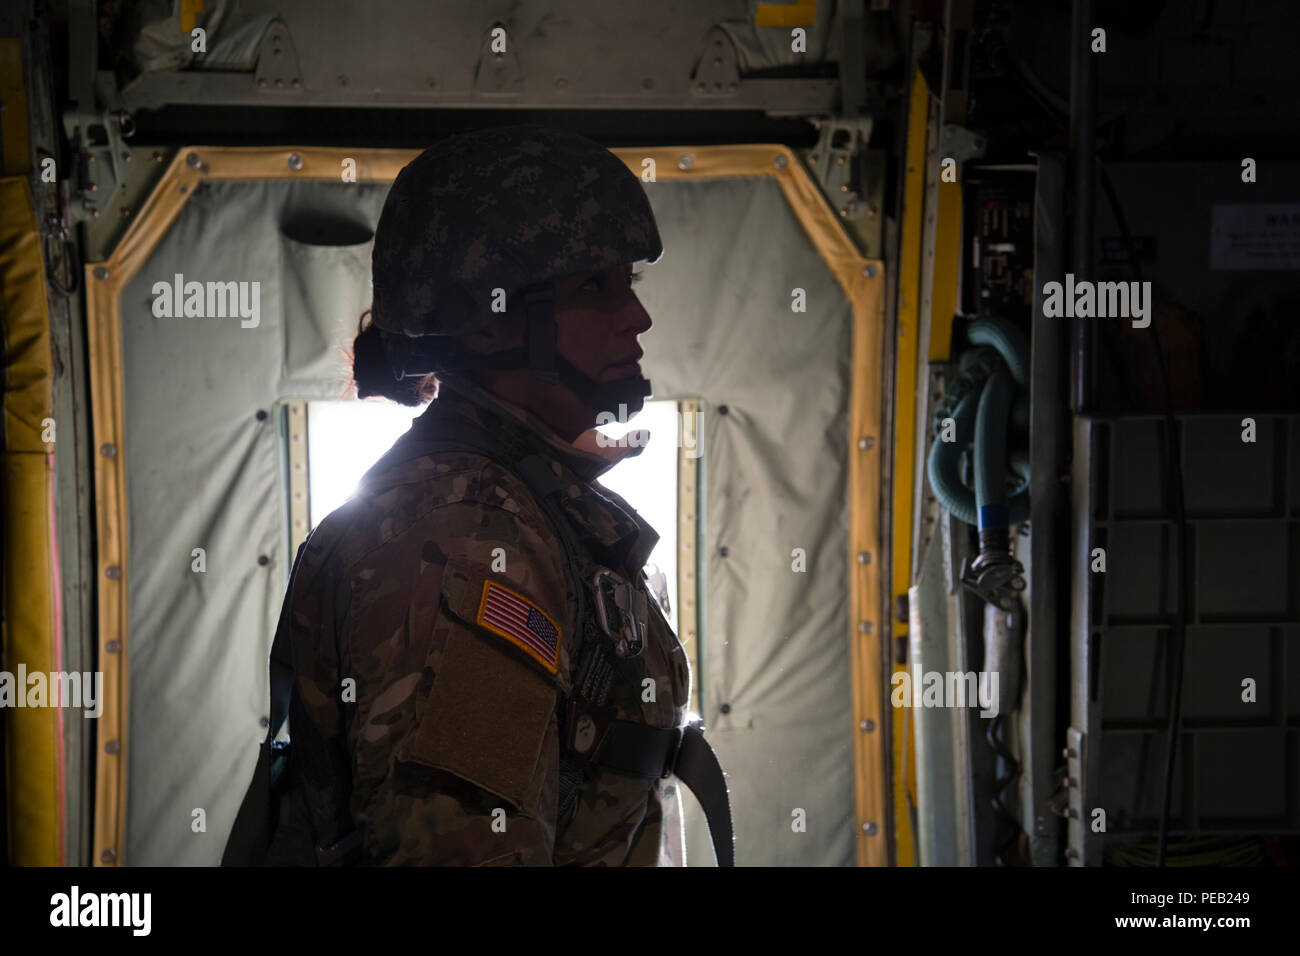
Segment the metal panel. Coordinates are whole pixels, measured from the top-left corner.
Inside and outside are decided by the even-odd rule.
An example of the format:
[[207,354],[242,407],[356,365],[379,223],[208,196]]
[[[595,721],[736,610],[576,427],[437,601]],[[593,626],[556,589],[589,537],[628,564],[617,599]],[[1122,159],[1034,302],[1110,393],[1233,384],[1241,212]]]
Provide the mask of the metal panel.
[[[156,109],[166,104],[339,107],[350,106],[764,110],[772,113],[834,114],[841,84],[833,77],[745,77],[747,69],[824,65],[832,23],[828,4],[806,28],[808,54],[793,53],[787,30],[760,30],[737,16],[732,0],[680,1],[621,6],[614,17],[609,9],[580,0],[522,0],[509,6],[509,15],[495,15],[477,0],[445,0],[433,8],[421,0],[387,0],[359,12],[356,4],[342,0],[246,0],[226,30],[264,31],[254,48],[244,41],[220,70],[203,70],[204,54],[191,54],[187,42],[174,44],[175,56],[191,67],[181,72],[146,70],[122,91],[122,104],[128,111]],[[864,97],[870,102],[877,95],[868,84]],[[160,34],[169,27],[163,20],[154,25]],[[295,59],[297,63],[283,69],[278,61]]]
[[[1059,823],[1048,802],[1055,788],[1055,767],[1059,764],[1057,725],[1057,655],[1064,638],[1059,588],[1064,500],[1061,478],[1065,473],[1066,398],[1064,384],[1065,357],[1062,321],[1044,316],[1041,297],[1035,294],[1032,321],[1030,390],[1030,446],[1031,450],[1029,590],[1031,594],[1026,652],[1027,697],[1023,714],[1023,738],[1027,743],[1023,761],[1023,829],[1029,834],[1032,859],[1037,866],[1056,865],[1059,851]],[[1061,275],[1064,258],[1063,213],[1066,163],[1061,155],[1051,154],[1040,157],[1036,184],[1034,248],[1034,287],[1041,290],[1045,277]]]
[[[1186,492],[1188,535],[1192,571],[1178,759],[1175,765],[1170,833],[1177,838],[1300,833],[1300,808],[1289,798],[1300,734],[1300,703],[1292,677],[1300,667],[1300,501],[1294,473],[1300,435],[1300,415],[1238,414],[1185,414],[1177,418]],[[1071,849],[1084,864],[1098,864],[1115,846],[1149,836],[1158,825],[1173,669],[1167,649],[1178,600],[1173,518],[1169,517],[1162,469],[1154,458],[1164,446],[1162,416],[1128,416],[1084,421],[1078,433],[1093,491],[1078,498],[1076,571],[1083,584],[1076,605],[1074,705],[1075,729],[1088,731],[1076,745],[1082,785],[1072,790]],[[1105,572],[1092,570],[1089,551],[1105,549]],[[1092,816],[1098,807],[1106,811],[1105,831],[1093,833]]]

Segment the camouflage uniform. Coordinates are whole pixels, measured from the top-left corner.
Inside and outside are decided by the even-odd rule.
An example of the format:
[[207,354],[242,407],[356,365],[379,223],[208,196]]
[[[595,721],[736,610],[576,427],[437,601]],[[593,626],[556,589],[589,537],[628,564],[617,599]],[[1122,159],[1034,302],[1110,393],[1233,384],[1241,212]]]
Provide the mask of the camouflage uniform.
[[[590,613],[578,622],[566,597],[565,554],[530,490],[519,477],[480,454],[439,452],[371,470],[357,495],[326,518],[312,534],[302,554],[292,601],[292,649],[296,679],[289,720],[295,751],[292,814],[279,828],[268,863],[312,862],[313,847],[327,847],[355,824],[363,839],[362,863],[374,865],[651,865],[681,861],[680,833],[667,834],[663,818],[679,812],[674,778],[651,780],[575,763],[566,742],[576,730],[566,704],[577,689],[619,718],[668,729],[682,724],[690,689],[687,657],[653,598],[645,600],[645,651],[636,658],[620,659]],[[541,455],[556,477],[562,510],[582,547],[572,558],[589,590],[592,567],[606,567],[648,593],[641,571],[658,536],[618,495],[592,483],[613,462],[565,443],[539,420],[462,380],[448,381],[421,420],[436,436],[439,422],[456,418],[497,437],[507,433]],[[544,633],[549,622],[558,632],[553,661],[491,622],[487,594],[512,594]],[[355,695],[344,692],[347,679],[355,680]],[[350,800],[338,797],[350,780]]]

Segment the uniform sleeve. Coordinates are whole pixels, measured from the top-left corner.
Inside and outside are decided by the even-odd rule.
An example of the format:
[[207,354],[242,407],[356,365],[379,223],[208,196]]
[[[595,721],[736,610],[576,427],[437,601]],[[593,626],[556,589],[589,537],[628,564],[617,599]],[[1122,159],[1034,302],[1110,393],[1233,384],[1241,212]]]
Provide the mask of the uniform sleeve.
[[565,671],[570,627],[561,550],[526,493],[501,491],[494,502],[462,501],[441,505],[393,535],[350,570],[351,591],[341,666],[356,678],[357,699],[348,722],[347,736],[354,767],[353,815],[364,835],[366,862],[379,865],[552,865],[555,842],[559,757],[556,711]]
[[319,850],[330,846],[352,828],[346,798],[352,769],[343,735],[345,708],[339,682],[339,628],[347,612],[348,590],[325,558],[328,548],[313,538],[305,550],[288,595],[290,638],[294,671],[289,710],[289,730],[293,745],[290,813],[278,828],[266,862],[271,865],[317,866],[320,861]]

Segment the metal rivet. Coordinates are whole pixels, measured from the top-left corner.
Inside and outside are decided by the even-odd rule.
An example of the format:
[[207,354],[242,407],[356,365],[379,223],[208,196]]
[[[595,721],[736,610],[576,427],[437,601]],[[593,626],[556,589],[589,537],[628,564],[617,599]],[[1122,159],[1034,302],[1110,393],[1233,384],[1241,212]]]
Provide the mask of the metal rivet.
[[103,280],[108,278],[110,274],[108,269],[103,266],[96,266],[93,271],[93,274],[96,279]]
[[874,438],[870,436],[862,436],[857,443],[860,450],[871,450],[874,446]]
[[106,443],[101,445],[100,452],[105,457],[114,457],[116,454],[116,446],[111,443]]
[[788,159],[786,155],[782,154],[774,157],[774,166],[778,169],[785,169],[788,165]]
[[717,410],[719,415],[727,415],[729,412],[729,407],[725,404],[721,404],[723,405],[719,405]]
[[873,720],[869,719],[865,719],[860,722],[860,729],[864,732],[873,732],[875,728],[875,724]]
[[189,167],[194,168],[199,168],[202,164],[201,158],[197,152],[190,151],[186,157],[186,162]]
[[116,740],[108,740],[105,745],[105,752],[109,754],[116,754],[120,752],[120,743]]
[[679,157],[677,162],[678,168],[685,171],[693,168],[694,162],[694,158],[692,154],[686,153]]
[[873,836],[877,834],[878,830],[877,824],[873,822],[868,822],[863,824],[862,830],[869,836]]
[[121,578],[121,568],[117,565],[110,565],[105,570],[105,574],[108,579],[116,580]]
[[558,77],[555,82],[556,89],[564,89],[567,85],[567,79],[563,77]]
[[296,171],[299,170],[303,167],[303,161],[301,156],[296,153],[292,153],[287,158],[287,164],[289,168]]
[[730,82],[727,87],[729,92],[735,92],[737,89],[737,84],[734,82]]
[[875,278],[878,272],[878,270],[875,264],[867,264],[864,268],[863,272],[866,277],[871,278]]
[[284,84],[282,78],[277,78],[275,81],[276,88],[283,88]]
[[153,160],[157,163],[162,163],[164,158],[162,153],[157,151],[153,151],[152,156]]
[[719,708],[720,713],[725,714],[729,714],[731,711],[731,706],[727,703],[722,703]]
[[727,546],[723,546],[719,548],[719,556],[726,558],[729,554],[729,550]]
[[846,161],[844,155],[839,155],[841,156],[837,156],[836,161],[837,165],[843,165]]
[[117,640],[110,640],[106,642],[105,649],[107,653],[119,653],[121,649],[121,643]]
[[114,863],[116,860],[116,854],[115,850],[110,848],[103,851],[101,855],[101,862],[106,863]]
[[873,632],[874,626],[872,621],[862,621],[859,623],[858,630],[864,634],[869,634]]
[[259,719],[260,726],[264,728],[268,728],[270,722],[268,716],[261,716]]
[[345,75],[339,75],[337,78],[338,85],[346,87],[349,83],[349,78]]
[[256,417],[258,421],[266,421],[268,417],[268,413],[264,410],[260,409],[256,413]]
[[863,565],[867,565],[871,563],[872,557],[870,552],[863,551],[857,554],[857,562]]
[[262,566],[267,566],[270,562],[269,556],[264,555],[260,555],[258,558],[258,564]]
[[257,78],[257,84],[259,88],[266,88],[268,84],[266,78]]

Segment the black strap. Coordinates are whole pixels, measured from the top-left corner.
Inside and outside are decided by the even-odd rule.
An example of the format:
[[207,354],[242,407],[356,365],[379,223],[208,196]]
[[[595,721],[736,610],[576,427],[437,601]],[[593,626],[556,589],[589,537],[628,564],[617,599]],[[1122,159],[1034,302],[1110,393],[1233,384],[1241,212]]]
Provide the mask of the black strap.
[[728,792],[724,774],[715,753],[704,738],[703,729],[698,721],[682,727],[665,729],[630,721],[612,720],[604,735],[601,745],[591,762],[608,769],[650,779],[674,775],[692,791],[704,811],[718,867],[734,866],[734,839]]

